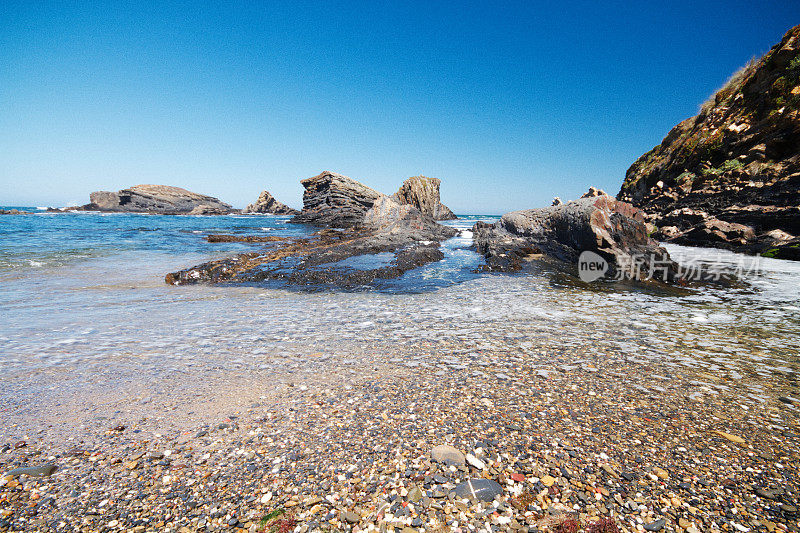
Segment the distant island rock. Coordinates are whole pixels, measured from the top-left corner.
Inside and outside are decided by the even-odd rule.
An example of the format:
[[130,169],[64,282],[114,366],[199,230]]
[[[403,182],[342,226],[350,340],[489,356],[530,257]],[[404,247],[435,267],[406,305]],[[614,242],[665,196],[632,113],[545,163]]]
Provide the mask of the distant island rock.
[[446,206],[440,202],[440,187],[441,181],[436,178],[432,178],[424,176],[417,176],[406,179],[400,188],[391,198],[402,204],[409,204],[419,209],[421,213],[431,217],[435,220],[449,220],[457,218],[455,214]]
[[685,120],[673,128],[659,145],[639,158],[629,169],[617,198],[644,209],[658,229],[654,237],[679,244],[719,247],[747,253],[758,253],[773,257],[798,258],[800,230],[800,25],[793,27],[767,54],[738,71],[701,109],[698,115]]
[[181,214],[197,214],[210,215],[227,214],[235,211],[231,206],[214,197],[195,193],[177,187],[161,185],[137,185],[117,192],[101,191],[93,192],[90,196],[90,203],[77,209],[110,212],[121,212],[142,213],[176,215]]
[[262,191],[255,203],[247,205],[242,212],[244,214],[264,214],[287,215],[295,215],[300,212],[278,201],[267,191]]

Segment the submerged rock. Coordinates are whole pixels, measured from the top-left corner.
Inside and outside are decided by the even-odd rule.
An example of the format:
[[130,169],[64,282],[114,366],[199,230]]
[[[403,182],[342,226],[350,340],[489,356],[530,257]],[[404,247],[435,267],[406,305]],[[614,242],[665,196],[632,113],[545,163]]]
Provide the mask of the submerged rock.
[[293,218],[293,222],[338,228],[348,228],[356,226],[362,222],[367,211],[372,207],[376,200],[384,195],[346,176],[324,170],[320,175],[301,181],[305,191],[303,197],[303,210]]
[[519,271],[529,259],[545,255],[577,267],[579,256],[584,252],[592,252],[607,262],[609,275],[629,279],[653,278],[663,281],[673,281],[677,272],[677,265],[670,258],[668,252],[649,237],[642,212],[631,205],[606,195],[597,195],[554,206],[507,213],[495,224],[477,222],[473,228],[475,248],[486,258],[487,269],[499,271]]
[[287,215],[295,215],[300,212],[278,201],[267,191],[262,191],[255,203],[247,205],[242,212],[244,214],[264,214]]
[[112,212],[127,212],[161,214],[226,214],[234,211],[230,205],[222,202],[217,198],[192,192],[178,187],[159,185],[138,185],[116,192],[102,191],[90,193],[90,203],[75,210],[86,210]]
[[206,236],[206,240],[211,243],[234,242],[246,242],[250,243],[271,242],[283,241],[286,238],[277,236],[251,235],[239,235],[217,234],[214,234]]
[[407,204],[416,207],[421,213],[430,217],[436,220],[448,220],[457,218],[455,214],[446,206],[440,202],[440,187],[441,181],[436,178],[431,178],[424,176],[416,176],[407,179],[396,193],[391,198],[401,204]]

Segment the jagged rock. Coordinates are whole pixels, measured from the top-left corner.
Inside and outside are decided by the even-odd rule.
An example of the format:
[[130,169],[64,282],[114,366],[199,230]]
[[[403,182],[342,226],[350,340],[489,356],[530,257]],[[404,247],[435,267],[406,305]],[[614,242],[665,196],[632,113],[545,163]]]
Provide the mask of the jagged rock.
[[495,224],[479,222],[472,228],[477,251],[485,256],[488,270],[511,271],[520,270],[528,258],[545,255],[575,266],[581,253],[587,251],[594,252],[608,262],[610,276],[640,279],[651,277],[664,281],[674,281],[678,266],[670,260],[669,253],[649,237],[642,212],[629,204],[618,201],[607,195],[579,199],[562,205],[507,213]]
[[0,215],[15,215],[26,214],[30,214],[30,212],[25,211],[21,211],[17,209],[12,209],[8,210],[0,209]]
[[[101,191],[90,193],[90,203],[82,207],[83,210],[95,210],[113,212],[133,212],[157,214],[225,214],[233,211],[231,206],[213,197],[195,193],[176,187],[161,185],[137,185],[117,192]],[[195,209],[199,210],[193,213]]]
[[305,189],[303,197],[304,206],[301,212],[292,219],[293,222],[340,228],[348,228],[356,226],[362,222],[367,211],[372,207],[376,200],[384,195],[348,177],[328,171],[324,171],[317,176],[301,181]]
[[[748,253],[761,253],[771,240],[766,234],[775,229],[794,235],[800,234],[800,25],[789,30],[780,42],[761,58],[738,71],[701,109],[698,115],[685,120],[673,128],[658,146],[642,156],[629,168],[617,198],[629,202],[651,214],[651,221],[661,228],[660,234],[666,235],[665,226],[678,227],[680,234],[674,237],[684,244],[721,247]],[[706,218],[751,227],[753,231],[736,230],[733,234],[719,239],[720,228],[704,230],[709,220],[676,221],[681,209],[706,213]]]
[[725,222],[711,217],[694,226],[689,230],[669,240],[678,244],[686,244],[706,246],[714,246],[720,243],[742,246],[755,239],[755,233],[752,227],[734,223]]
[[267,191],[262,191],[255,203],[247,205],[242,212],[244,214],[264,214],[287,215],[295,215],[300,212],[294,209],[293,209],[278,201]]
[[407,204],[400,204],[390,197],[382,196],[376,200],[372,207],[365,215],[361,225],[369,231],[391,233],[403,233],[416,240],[440,240],[451,237],[457,234],[457,230],[436,223],[432,217],[424,214],[414,206]]
[[580,198],[589,198],[601,196],[607,196],[607,193],[601,189],[598,189],[593,186],[589,188],[588,192],[583,194]]
[[564,204],[560,197],[554,197],[553,202],[552,200],[551,206],[556,206]]
[[448,220],[457,218],[455,214],[446,206],[440,202],[440,187],[441,181],[436,178],[431,178],[424,176],[417,176],[406,179],[399,189],[392,197],[396,201],[402,204],[408,204],[413,206],[420,210],[420,212],[436,220]]

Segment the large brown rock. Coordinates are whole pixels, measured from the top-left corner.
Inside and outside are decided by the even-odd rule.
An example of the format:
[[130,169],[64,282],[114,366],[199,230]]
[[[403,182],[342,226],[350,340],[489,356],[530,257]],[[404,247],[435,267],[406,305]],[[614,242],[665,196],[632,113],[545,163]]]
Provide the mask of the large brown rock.
[[90,193],[90,203],[83,209],[113,212],[132,212],[158,214],[226,214],[233,211],[231,206],[214,197],[191,192],[181,188],[162,185],[138,185],[116,192],[102,191]]
[[352,227],[362,222],[365,214],[372,207],[376,200],[384,195],[348,177],[327,170],[318,175],[300,182],[305,189],[303,197],[303,209],[291,221],[321,226],[344,228]]
[[529,258],[545,255],[576,266],[581,253],[589,251],[598,254],[608,262],[610,271],[608,275],[637,279],[653,278],[671,282],[677,274],[677,265],[672,262],[667,252],[649,237],[643,214],[639,209],[606,195],[600,195],[553,206],[507,213],[495,224],[478,223],[473,227],[474,241],[478,252],[484,254],[489,270],[510,271],[520,270]]
[[287,215],[295,215],[300,212],[278,201],[267,191],[262,191],[255,203],[247,205],[242,212],[244,214],[264,214]]
[[[770,244],[767,232],[779,230],[795,236],[800,235],[800,96],[800,26],[795,26],[765,55],[737,72],[700,110],[698,115],[685,120],[673,128],[658,146],[640,157],[629,169],[617,198],[633,204],[649,213],[651,221],[661,228],[678,228],[660,232],[684,244],[721,247],[744,252],[762,252],[761,246]],[[710,222],[717,229],[709,228],[709,219],[750,227],[753,231],[721,231],[718,222]],[[676,221],[674,214],[704,212],[706,217],[693,223]]]
[[446,206],[440,202],[440,187],[441,181],[436,178],[431,178],[424,176],[416,176],[407,179],[400,188],[392,197],[397,202],[414,206],[422,213],[436,220],[449,220],[457,218],[455,214]]

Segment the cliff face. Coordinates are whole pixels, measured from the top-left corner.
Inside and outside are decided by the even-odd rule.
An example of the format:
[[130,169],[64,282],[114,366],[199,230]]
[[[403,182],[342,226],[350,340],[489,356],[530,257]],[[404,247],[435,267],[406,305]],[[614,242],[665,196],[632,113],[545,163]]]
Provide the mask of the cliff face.
[[659,229],[658,237],[686,244],[724,247],[740,251],[760,253],[787,242],[800,235],[800,24],[790,30],[779,43],[760,59],[752,62],[735,74],[701,109],[699,114],[680,123],[671,130],[661,144],[639,158],[627,171],[625,180],[617,197],[646,211]]

